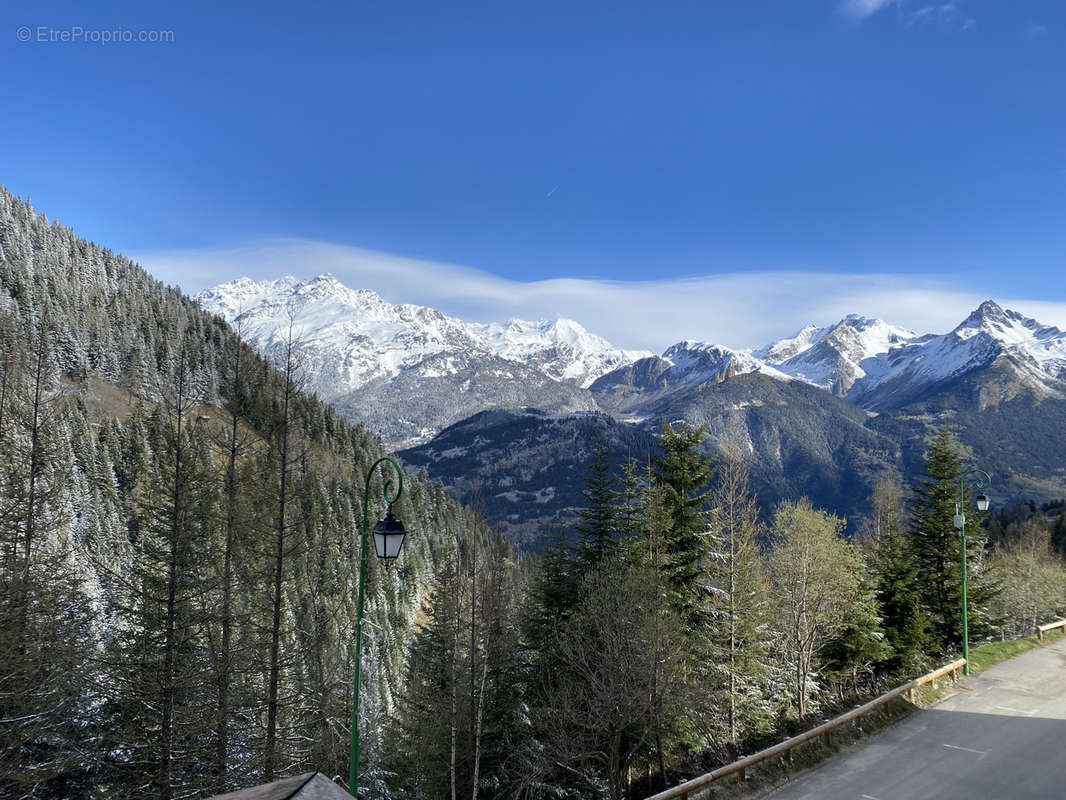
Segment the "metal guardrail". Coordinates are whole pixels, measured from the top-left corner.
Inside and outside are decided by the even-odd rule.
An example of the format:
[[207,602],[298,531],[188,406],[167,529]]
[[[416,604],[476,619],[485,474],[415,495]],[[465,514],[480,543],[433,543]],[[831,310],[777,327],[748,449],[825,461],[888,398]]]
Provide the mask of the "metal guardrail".
[[[769,758],[782,755],[791,760],[792,749],[820,736],[827,738],[833,730],[851,722],[906,692],[910,700],[915,701],[917,687],[950,673],[953,681],[957,681],[959,672],[966,663],[964,659],[958,660],[917,678],[882,695],[853,710],[771,747],[654,795],[646,800],[688,800],[690,793],[706,787],[718,779],[735,774],[742,781],[746,779],[746,770]],[[1053,625],[1066,624],[1065,620]]]
[[1044,633],[1057,628],[1063,628],[1064,632],[1066,632],[1066,619],[1060,619],[1051,623],[1036,626],[1036,633],[1039,641],[1044,641]]

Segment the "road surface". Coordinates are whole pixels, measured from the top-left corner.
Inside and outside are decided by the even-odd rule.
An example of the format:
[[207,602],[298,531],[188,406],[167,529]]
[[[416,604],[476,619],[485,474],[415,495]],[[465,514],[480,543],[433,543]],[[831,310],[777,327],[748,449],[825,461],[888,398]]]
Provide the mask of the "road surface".
[[763,796],[768,800],[1039,800],[1066,798],[1066,638],[1043,648],[1026,653],[959,682],[956,690],[934,707],[914,713],[860,743],[855,748],[801,774],[787,784]]

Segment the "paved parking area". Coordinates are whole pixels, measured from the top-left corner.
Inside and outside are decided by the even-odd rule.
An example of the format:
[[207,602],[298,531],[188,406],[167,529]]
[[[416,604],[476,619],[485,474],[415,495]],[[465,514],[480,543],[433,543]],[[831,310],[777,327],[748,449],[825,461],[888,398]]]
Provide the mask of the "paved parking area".
[[795,777],[791,782],[763,796],[770,800],[1039,800],[1066,798],[1066,638],[995,666],[978,676],[961,679],[955,691],[932,708],[916,712],[864,741],[851,750]]

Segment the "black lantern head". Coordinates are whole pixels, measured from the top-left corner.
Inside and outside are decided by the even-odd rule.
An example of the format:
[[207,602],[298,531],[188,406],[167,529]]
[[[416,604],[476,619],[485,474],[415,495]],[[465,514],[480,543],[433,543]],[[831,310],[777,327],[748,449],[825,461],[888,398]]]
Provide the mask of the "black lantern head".
[[373,532],[377,557],[390,561],[398,557],[406,536],[406,532],[402,522],[392,514],[392,508],[390,503],[386,517],[375,524]]

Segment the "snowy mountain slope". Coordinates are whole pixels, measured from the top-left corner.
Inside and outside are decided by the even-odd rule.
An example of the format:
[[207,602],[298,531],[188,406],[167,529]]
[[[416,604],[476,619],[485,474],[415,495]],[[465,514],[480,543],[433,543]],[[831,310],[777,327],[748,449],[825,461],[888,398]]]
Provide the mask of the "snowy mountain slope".
[[590,388],[603,408],[622,413],[639,412],[643,417],[656,414],[656,409],[670,398],[696,389],[708,383],[718,383],[737,375],[757,372],[779,380],[790,381],[791,377],[744,351],[738,351],[723,346],[686,340],[671,346],[660,356],[653,356],[620,368],[596,380]]
[[325,275],[303,282],[291,277],[257,283],[245,277],[203,291],[197,297],[202,306],[241,328],[241,337],[268,356],[278,355],[287,338],[290,310],[293,316],[293,334],[299,342],[303,367],[312,390],[329,400],[379,378],[389,378],[445,351],[489,353],[468,331],[463,323],[433,310],[412,305],[392,305],[373,292],[352,290],[331,276]]
[[865,362],[897,346],[911,342],[917,337],[913,332],[878,320],[852,314],[834,325],[824,328],[806,327],[794,337],[776,342],[756,351],[762,359],[788,375],[820,387],[839,396],[845,395],[856,381],[866,376]]
[[348,288],[330,274],[303,281],[291,277],[258,283],[245,277],[207,289],[196,297],[202,306],[240,328],[241,336],[266,356],[281,356],[291,325],[308,388],[399,446],[427,440],[444,427],[485,409],[536,407],[558,413],[595,410],[596,405],[586,386],[605,373],[650,353],[617,349],[572,320],[538,321],[511,320],[506,323],[472,324],[423,306],[389,303],[373,291]]
[[1011,396],[1026,388],[1039,395],[1059,397],[1066,396],[1066,334],[1056,328],[1043,325],[1014,311],[1003,309],[992,300],[984,302],[952,331],[942,335],[920,337],[892,348],[863,362],[866,375],[857,381],[845,395],[846,399],[868,409],[880,411],[899,407],[929,394],[948,381],[994,364],[1010,369],[1013,385],[1007,393]]
[[[279,355],[291,322],[300,347],[309,388],[398,443],[424,442],[442,428],[482,409],[536,407],[555,413],[601,408],[626,419],[655,417],[664,408],[677,406],[680,398],[740,375],[758,373],[779,381],[796,380],[816,386],[865,409],[882,413],[929,395],[946,382],[997,363],[996,389],[984,389],[985,403],[1031,391],[1040,396],[1066,396],[1066,334],[987,300],[949,333],[921,335],[886,322],[853,314],[830,326],[808,325],[795,335],[749,351],[696,341],[680,341],[660,355],[619,349],[570,320],[470,323],[418,305],[389,303],[372,291],[350,289],[328,274],[304,282],[293,278],[256,282],[244,277],[206,290],[197,297],[204,307],[241,326],[242,336],[266,355]],[[402,387],[406,396],[402,403],[391,395]]]
[[[241,322],[243,337],[266,354],[281,346],[287,334],[290,308],[295,311],[294,326],[315,390],[328,399],[342,395],[379,378],[392,378],[430,358],[448,354],[466,358],[472,355],[500,358],[533,367],[554,380],[586,387],[600,375],[650,353],[617,349],[572,320],[536,321],[511,320],[507,323],[471,324],[424,306],[389,303],[373,291],[350,289],[328,273],[304,282],[290,276],[279,280],[256,282],[244,277],[207,289],[196,297],[204,307],[232,323]],[[445,358],[434,358],[435,368],[443,374],[456,374],[462,369]]]
[[779,364],[807,350],[819,341],[830,331],[832,326],[821,328],[812,324],[808,324],[791,337],[784,338],[763,346],[752,351],[753,356],[768,363]]
[[921,335],[883,321],[852,314],[830,327],[806,326],[795,335],[752,350],[735,350],[717,345],[683,341],[669,348],[662,356],[642,359],[602,376],[590,386],[603,408],[644,418],[657,414],[667,400],[737,375],[760,373],[779,380],[798,380],[820,388],[868,410],[881,411],[899,407],[930,392],[948,380],[990,365],[998,359],[1010,367],[1015,378],[1008,395],[1027,387],[1038,394],[1060,396],[1066,389],[1066,334],[987,300],[950,333]]
[[498,357],[536,367],[555,380],[573,383],[585,389],[598,377],[618,367],[650,355],[648,351],[628,351],[615,348],[603,338],[589,332],[578,323],[568,319],[529,321],[512,319],[505,323],[466,323],[467,329],[475,336],[480,338]]
[[334,397],[331,402],[347,416],[360,421],[399,447],[410,447],[426,441],[446,427],[484,410],[536,408],[553,414],[595,411],[598,407],[589,391],[573,384],[556,381],[538,369],[493,355],[456,353],[452,351],[428,357],[412,368],[403,370],[391,378],[377,378],[346,394]]

